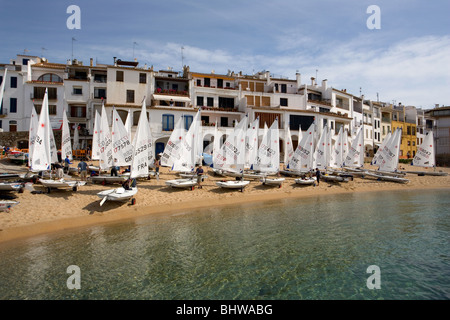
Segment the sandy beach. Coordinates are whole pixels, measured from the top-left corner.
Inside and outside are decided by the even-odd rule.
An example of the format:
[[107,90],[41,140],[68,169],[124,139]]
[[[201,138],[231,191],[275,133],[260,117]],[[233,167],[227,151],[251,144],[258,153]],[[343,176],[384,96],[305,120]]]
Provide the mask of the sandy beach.
[[[97,192],[118,187],[118,184],[105,185],[89,183],[79,188],[77,192],[62,190],[54,190],[50,193],[46,193],[46,189],[38,183],[33,185],[34,190],[43,191],[43,194],[33,194],[30,190],[26,190],[22,193],[14,193],[20,203],[7,212],[0,212],[0,243],[32,236],[79,227],[117,222],[127,219],[131,219],[147,215],[166,214],[194,209],[289,198],[299,198],[311,196],[342,193],[383,191],[388,190],[410,190],[450,188],[450,176],[419,176],[415,174],[407,174],[406,178],[411,181],[406,184],[382,181],[368,178],[364,179],[357,177],[352,181],[344,183],[329,183],[322,181],[319,186],[303,186],[295,184],[294,177],[287,177],[281,188],[262,185],[259,180],[253,180],[242,193],[238,190],[223,189],[216,186],[216,181],[225,180],[234,180],[234,178],[214,176],[212,170],[206,170],[207,178],[202,184],[203,189],[195,188],[194,190],[169,188],[164,181],[179,178],[175,172],[170,172],[168,168],[162,167],[159,180],[154,177],[150,180],[138,180],[138,192],[136,196],[136,204],[107,201],[101,206]],[[27,167],[11,164],[6,160],[0,160],[0,172],[27,172]],[[434,171],[430,169],[400,164],[407,171]],[[436,168],[436,171],[450,172],[450,168]],[[376,167],[366,164],[365,168],[376,169]],[[80,179],[75,174],[72,179]],[[87,163],[96,165],[96,161]],[[76,166],[76,161],[72,166]]]

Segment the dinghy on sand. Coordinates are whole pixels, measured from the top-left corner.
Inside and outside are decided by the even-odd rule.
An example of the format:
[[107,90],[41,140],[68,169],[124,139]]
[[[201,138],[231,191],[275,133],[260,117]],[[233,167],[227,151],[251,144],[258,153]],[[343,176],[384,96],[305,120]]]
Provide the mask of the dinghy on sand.
[[310,177],[312,178],[304,177],[306,178],[301,178],[295,179],[295,183],[297,184],[304,185],[314,185],[317,180],[315,177]]
[[86,182],[84,181],[67,180],[63,179],[54,180],[50,179],[39,179],[39,181],[43,186],[47,188],[47,189],[50,194],[51,189],[72,189],[72,191],[77,191],[78,187],[86,184]]
[[231,180],[229,181],[220,181],[216,182],[216,185],[222,188],[235,189],[240,189],[241,191],[242,192],[245,187],[251,182],[249,181],[243,181],[245,180],[237,181]]
[[263,185],[276,186],[278,186],[280,189],[282,185],[282,184],[285,180],[285,178],[270,178],[264,177],[259,180],[261,181]]
[[137,192],[137,187],[133,187],[129,190],[126,190],[122,187],[119,188],[106,190],[98,193],[97,192],[97,196],[101,198],[100,206],[102,206],[105,201],[107,200],[114,201],[125,202],[131,199],[133,204],[135,203],[135,199],[133,197]]
[[197,185],[197,179],[195,178],[187,178],[185,179],[181,179],[169,180],[165,182],[167,186],[175,188],[189,188],[192,190],[194,190],[195,185]]
[[8,200],[0,200],[0,211],[5,211],[9,212],[11,208],[19,203],[18,201]]

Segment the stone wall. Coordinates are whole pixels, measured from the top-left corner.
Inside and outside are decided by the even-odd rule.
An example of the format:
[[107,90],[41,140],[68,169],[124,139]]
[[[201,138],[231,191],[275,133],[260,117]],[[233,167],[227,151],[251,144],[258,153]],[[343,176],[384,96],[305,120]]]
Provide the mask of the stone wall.
[[[29,131],[19,131],[17,132],[0,132],[0,146],[7,146],[11,148],[15,147],[19,149],[28,149]],[[54,130],[53,132],[56,142],[57,149],[61,149],[61,140],[62,130]]]

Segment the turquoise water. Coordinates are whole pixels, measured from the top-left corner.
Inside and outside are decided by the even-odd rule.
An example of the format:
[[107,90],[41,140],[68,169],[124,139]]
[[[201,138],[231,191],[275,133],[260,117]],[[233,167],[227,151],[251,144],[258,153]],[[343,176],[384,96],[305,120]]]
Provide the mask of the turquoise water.
[[[0,247],[0,299],[265,299],[450,299],[450,293],[450,198],[447,191],[434,191],[417,192],[403,191],[322,196],[305,199],[274,201],[263,203],[180,213],[164,217],[149,217],[115,225],[86,228],[75,231],[28,239],[14,245]],[[80,268],[81,290],[69,290],[66,283],[69,275],[66,268],[73,264]],[[369,289],[366,284],[370,273],[365,272],[371,264],[380,267],[381,289]]]

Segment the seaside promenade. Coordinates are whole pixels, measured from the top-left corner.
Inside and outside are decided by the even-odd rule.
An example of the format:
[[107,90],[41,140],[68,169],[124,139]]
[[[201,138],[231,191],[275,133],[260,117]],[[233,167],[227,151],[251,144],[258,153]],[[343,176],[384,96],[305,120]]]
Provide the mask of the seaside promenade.
[[[14,193],[20,203],[7,212],[0,212],[0,243],[22,238],[86,226],[119,222],[125,219],[132,219],[148,215],[170,215],[195,209],[208,208],[226,205],[259,202],[287,198],[298,198],[300,202],[303,197],[343,193],[383,191],[388,190],[404,190],[437,189],[450,188],[450,175],[444,176],[419,176],[415,174],[407,174],[406,178],[410,180],[408,184],[402,184],[366,178],[355,177],[353,181],[342,183],[329,183],[322,181],[319,186],[303,186],[295,184],[293,177],[287,177],[281,188],[262,185],[259,180],[253,180],[242,192],[238,190],[224,189],[217,187],[216,182],[222,180],[231,180],[235,178],[214,176],[212,170],[206,170],[207,178],[202,184],[203,189],[177,189],[166,186],[165,181],[178,178],[177,173],[170,172],[169,168],[161,167],[159,181],[154,177],[149,180],[139,180],[137,186],[136,204],[111,202],[107,201],[101,206],[97,193],[104,190],[114,188],[119,185],[105,185],[89,183],[79,188],[77,192],[61,190],[56,190],[49,193],[45,193],[45,188],[38,183],[33,185],[33,189],[44,192],[37,195],[25,189],[23,193]],[[27,172],[27,167],[11,164],[6,160],[0,160],[0,172]],[[432,169],[400,164],[407,171],[432,171]],[[450,168],[436,168],[436,170],[450,173]],[[375,169],[377,168],[366,163],[365,168]],[[75,174],[72,179],[80,179]],[[88,163],[98,165],[96,161]],[[72,166],[76,167],[77,161]]]

